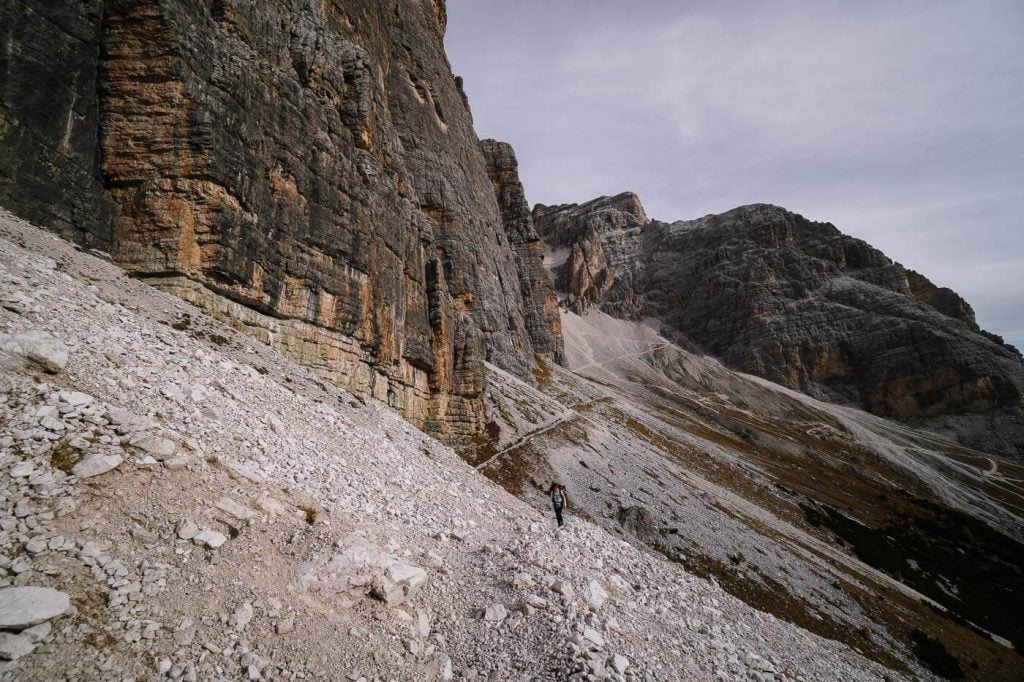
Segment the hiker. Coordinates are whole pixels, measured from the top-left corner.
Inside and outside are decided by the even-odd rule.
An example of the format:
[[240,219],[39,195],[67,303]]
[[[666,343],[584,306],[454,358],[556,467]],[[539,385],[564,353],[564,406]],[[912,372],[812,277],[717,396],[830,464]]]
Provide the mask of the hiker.
[[564,523],[562,514],[563,508],[567,506],[567,497],[565,491],[565,486],[558,483],[552,483],[548,492],[553,505],[557,521],[559,527],[563,527]]

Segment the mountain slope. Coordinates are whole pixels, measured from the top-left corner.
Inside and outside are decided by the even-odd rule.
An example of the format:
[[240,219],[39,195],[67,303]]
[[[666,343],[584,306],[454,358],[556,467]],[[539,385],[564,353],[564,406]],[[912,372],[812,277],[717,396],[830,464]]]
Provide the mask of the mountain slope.
[[[638,546],[651,548],[697,574],[712,577],[744,601],[826,637],[843,641],[882,663],[899,668],[901,660],[914,656],[940,676],[956,668],[976,679],[1015,679],[1024,663],[1013,651],[988,640],[987,630],[1002,640],[1020,641],[1019,600],[1024,554],[1024,492],[1021,467],[851,408],[824,403],[758,378],[735,373],[712,359],[680,349],[650,325],[617,320],[595,310],[583,316],[563,315],[568,369],[551,367],[538,392],[505,375],[497,375],[488,390],[489,411],[500,434],[498,450],[482,452],[477,468],[515,493],[542,507],[547,480],[567,481],[574,510]],[[931,659],[925,641],[939,642],[948,659]]]
[[1019,352],[978,327],[970,306],[952,291],[938,288],[920,274],[908,271],[862,241],[845,235],[830,224],[816,223],[778,207],[758,204],[695,220],[666,223],[646,220],[635,195],[626,194],[578,205],[534,207],[534,220],[551,253],[567,254],[561,262],[552,261],[554,279],[572,308],[580,312],[593,305],[624,318],[658,317],[672,339],[720,358],[728,365],[826,400],[862,406],[875,414],[909,420],[957,436],[963,443],[982,450],[1020,456],[1024,453],[1024,369]]
[[[556,535],[551,520],[483,478],[453,453],[374,401],[365,404],[232,328],[25,223],[0,215],[0,516],[0,597],[10,584],[54,587],[69,595],[74,610],[55,620],[34,652],[1,664],[3,675],[19,679],[131,677],[318,679],[444,679],[486,676],[556,679],[588,673],[613,679],[741,679],[771,671],[785,679],[881,680],[889,672],[844,647],[752,609],[715,586],[577,519]],[[69,351],[64,369],[48,374],[11,338],[26,334],[47,334]],[[391,556],[409,577],[425,571],[407,596],[387,597],[367,574],[383,554]],[[114,468],[93,476],[72,466],[97,455],[117,457]],[[215,550],[189,538],[200,528],[223,535]],[[0,633],[5,652],[14,635]]]

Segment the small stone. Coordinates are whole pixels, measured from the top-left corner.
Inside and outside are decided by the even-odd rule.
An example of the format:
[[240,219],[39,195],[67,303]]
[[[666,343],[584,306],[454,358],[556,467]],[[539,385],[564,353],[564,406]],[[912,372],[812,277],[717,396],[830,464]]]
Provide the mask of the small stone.
[[535,584],[533,579],[529,574],[523,573],[519,573],[514,576],[512,581],[513,587],[520,589],[525,589],[531,587]]
[[42,553],[48,549],[48,543],[46,539],[34,538],[25,544],[25,550],[30,554],[34,555]]
[[59,402],[66,404],[74,408],[88,405],[93,402],[93,397],[87,394],[75,391],[61,391],[59,395]]
[[292,632],[294,629],[294,617],[288,616],[279,620],[276,626],[276,630],[278,634],[286,634]]
[[605,643],[603,636],[596,630],[590,627],[586,627],[583,633],[583,637],[598,647],[603,647]]
[[171,670],[172,666],[172,662],[168,659],[162,659],[158,665],[158,674],[162,676],[166,674]]
[[115,407],[111,407],[103,415],[106,420],[115,426],[125,425],[132,421],[131,413],[124,409]]
[[214,504],[216,508],[239,520],[247,521],[255,517],[256,513],[251,509],[227,497],[223,497]]
[[573,586],[568,581],[562,580],[557,580],[552,584],[551,589],[555,592],[569,598],[573,597],[574,591]]
[[72,469],[72,473],[80,478],[88,478],[98,476],[108,472],[116,468],[122,463],[123,459],[120,455],[112,454],[110,455],[92,455],[78,462]]
[[628,658],[620,654],[615,654],[611,659],[609,663],[614,671],[620,675],[624,675],[629,665]]
[[183,454],[178,454],[168,459],[163,462],[164,467],[172,471],[176,471],[181,469],[188,465],[188,457]]
[[584,590],[584,596],[589,606],[594,610],[600,609],[609,596],[606,590],[595,580],[591,580]]
[[0,589],[0,629],[19,630],[25,629],[64,614],[70,608],[70,601],[67,594],[50,588],[42,587],[11,587]]
[[275,434],[281,435],[285,435],[285,427],[281,420],[274,415],[268,415],[267,420]]
[[244,630],[252,620],[254,613],[252,606],[248,601],[239,606],[231,617],[230,622],[239,633]]
[[156,535],[150,531],[140,526],[135,525],[130,532],[132,538],[144,544],[154,544],[158,539]]
[[5,660],[10,661],[15,660],[32,652],[36,646],[29,637],[20,634],[4,633],[0,633],[0,660]]
[[439,679],[445,682],[452,680],[454,676],[452,662],[449,656],[444,653],[440,653],[432,660],[427,672],[427,679]]
[[430,632],[429,615],[424,611],[418,608],[416,622],[413,628],[414,635],[421,639],[425,639],[429,636]]
[[198,545],[207,547],[211,549],[216,549],[222,546],[227,540],[226,536],[216,531],[205,529],[194,535],[193,542]]
[[194,639],[196,630],[194,621],[188,617],[184,617],[175,628],[172,634],[173,639],[177,645],[182,646],[190,645]]
[[185,540],[192,540],[199,534],[200,530],[198,526],[192,520],[180,520],[177,526],[177,534],[180,539]]
[[496,603],[486,607],[483,618],[486,621],[499,622],[505,619],[508,615],[507,609],[501,604]]
[[168,459],[174,454],[176,447],[176,443],[172,440],[152,433],[144,432],[132,434],[129,438],[128,443],[132,446],[137,448],[161,461]]
[[274,498],[270,497],[262,497],[257,503],[257,507],[262,511],[272,516],[279,516],[284,514],[286,510],[283,504]]
[[43,641],[50,633],[52,629],[52,626],[49,620],[22,631],[21,634],[29,638],[33,644],[37,644]]
[[32,461],[25,460],[18,463],[10,470],[10,475],[14,478],[23,478],[28,477],[35,471],[35,467]]

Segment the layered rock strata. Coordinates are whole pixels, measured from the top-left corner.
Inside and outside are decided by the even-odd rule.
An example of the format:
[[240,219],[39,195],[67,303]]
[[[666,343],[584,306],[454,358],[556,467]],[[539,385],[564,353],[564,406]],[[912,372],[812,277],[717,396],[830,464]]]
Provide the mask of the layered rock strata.
[[102,39],[101,19],[104,0],[87,0],[31,3],[6,0],[0,3],[0,64],[0,204],[82,243],[104,247],[109,244],[113,207],[100,178],[97,148],[99,117],[97,65]]
[[556,283],[577,310],[595,304],[620,317],[658,317],[678,338],[722,359],[731,366],[821,398],[859,405],[881,416],[927,420],[929,426],[953,432],[971,446],[1012,454],[1024,453],[1024,373],[1020,353],[977,325],[972,309],[961,297],[895,262],[861,240],[843,234],[831,224],[814,222],[773,205],[751,205],[689,221],[639,223],[642,209],[621,210],[624,194],[579,205],[534,208],[535,223],[550,249],[568,254],[556,270]]
[[508,143],[488,139],[481,142],[487,169],[501,213],[507,237],[513,249],[517,261],[519,280],[525,311],[525,325],[535,352],[562,365],[565,360],[559,306],[550,278],[544,267],[544,244],[536,231],[518,171],[518,162],[513,149]]
[[[528,331],[518,265],[523,259],[506,234],[467,105],[442,49],[446,15],[443,2],[393,4],[371,0],[293,0],[269,5],[242,0],[172,0],[84,2],[4,3],[0,13],[8,46],[2,67],[0,202],[87,245],[109,251],[119,264],[252,332],[359,395],[383,398],[424,429],[452,440],[482,427],[486,360],[529,379],[536,349],[546,353],[558,343],[537,326]],[[43,78],[52,103],[31,86]]]
[[638,294],[642,291],[643,258],[641,252],[643,226],[648,220],[637,195],[627,192],[611,197],[602,197],[580,205],[572,204],[553,206],[535,205],[532,214],[537,231],[549,248],[548,264],[558,290],[567,292],[566,307],[581,314],[597,302],[610,312],[627,314],[639,304]]

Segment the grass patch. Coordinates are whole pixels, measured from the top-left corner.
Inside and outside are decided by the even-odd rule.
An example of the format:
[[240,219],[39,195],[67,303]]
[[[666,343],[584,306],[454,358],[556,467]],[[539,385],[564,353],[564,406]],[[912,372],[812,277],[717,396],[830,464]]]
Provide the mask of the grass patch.
[[535,353],[535,368],[533,372],[534,377],[538,384],[539,388],[543,389],[547,387],[551,384],[552,377],[552,373],[549,363],[541,356]]
[[[850,548],[856,556],[869,565],[886,573],[947,608],[952,620],[968,621],[999,635],[1019,646],[1024,642],[1024,623],[1019,616],[1024,610],[1024,546],[967,514],[918,498],[911,498],[902,515],[878,527],[861,524],[828,505],[800,503],[809,524],[826,528]],[[940,578],[955,589],[941,587]]]
[[496,455],[498,451],[497,447],[501,432],[499,425],[495,421],[491,420],[485,424],[483,431],[470,439],[469,447],[459,452],[471,466],[476,466]]
[[910,635],[914,648],[914,652],[919,661],[932,672],[942,678],[955,680],[964,678],[964,672],[958,659],[950,654],[942,642],[915,628]]
[[51,453],[51,465],[56,468],[66,473],[71,473],[72,469],[81,460],[81,453],[75,448],[70,445],[66,440],[62,439],[56,445]]

